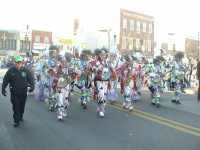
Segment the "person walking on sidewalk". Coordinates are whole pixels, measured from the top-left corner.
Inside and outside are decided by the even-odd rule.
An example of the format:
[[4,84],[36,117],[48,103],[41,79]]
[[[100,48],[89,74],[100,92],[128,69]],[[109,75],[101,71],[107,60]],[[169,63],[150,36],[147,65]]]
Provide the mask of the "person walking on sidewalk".
[[197,66],[197,70],[196,74],[198,82],[198,87],[197,100],[200,101],[200,61],[198,61]]
[[2,95],[7,96],[6,88],[9,83],[9,86],[11,94],[11,101],[13,110],[13,114],[14,122],[13,126],[16,127],[20,125],[19,121],[23,121],[23,117],[25,106],[26,101],[27,97],[27,86],[29,83],[30,87],[29,92],[33,92],[34,88],[35,88],[33,75],[32,74],[29,70],[24,67],[23,66],[23,62],[22,64],[23,59],[21,56],[17,56],[13,59],[15,60],[15,65],[8,70],[5,75],[3,79],[2,90]]

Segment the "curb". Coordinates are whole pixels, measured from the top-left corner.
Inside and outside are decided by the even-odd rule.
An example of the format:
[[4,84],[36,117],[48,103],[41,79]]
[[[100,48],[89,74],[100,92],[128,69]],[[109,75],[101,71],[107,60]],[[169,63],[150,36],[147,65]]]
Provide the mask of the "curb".
[[185,89],[185,91],[188,95],[189,94],[197,95],[197,90],[195,89]]

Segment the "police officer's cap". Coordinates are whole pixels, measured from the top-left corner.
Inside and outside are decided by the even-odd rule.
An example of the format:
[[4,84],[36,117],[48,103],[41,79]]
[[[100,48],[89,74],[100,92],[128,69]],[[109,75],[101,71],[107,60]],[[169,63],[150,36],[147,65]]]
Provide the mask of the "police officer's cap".
[[23,57],[19,55],[20,56],[15,56],[14,58],[15,62],[19,62],[23,61]]

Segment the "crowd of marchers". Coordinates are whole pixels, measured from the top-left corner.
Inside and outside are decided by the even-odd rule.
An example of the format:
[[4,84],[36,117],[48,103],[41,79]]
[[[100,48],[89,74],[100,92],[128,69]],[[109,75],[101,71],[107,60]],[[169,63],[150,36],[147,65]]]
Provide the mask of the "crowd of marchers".
[[[161,54],[150,60],[143,56],[137,57],[133,55],[119,55],[114,53],[110,53],[106,48],[96,49],[92,52],[91,50],[83,50],[78,58],[69,53],[65,53],[65,55],[59,55],[57,46],[51,46],[49,52],[49,57],[47,58],[42,56],[38,59],[34,59],[34,53],[31,52],[27,53],[27,57],[26,61],[23,61],[23,66],[32,73],[35,83],[34,95],[36,100],[44,101],[48,104],[50,111],[55,111],[56,113],[57,119],[61,120],[69,114],[70,100],[73,96],[73,92],[79,93],[79,97],[78,101],[83,109],[85,109],[89,106],[87,104],[92,98],[97,104],[95,112],[97,112],[99,116],[103,117],[105,114],[106,102],[113,103],[120,101],[118,98],[119,94],[123,95],[122,107],[130,111],[134,110],[133,101],[140,101],[141,95],[143,91],[143,87],[147,87],[150,91],[149,100],[150,104],[155,105],[158,109],[161,105],[161,96],[166,90],[170,90],[173,93],[170,101],[175,104],[181,104],[180,94],[184,92],[185,88],[193,86],[193,88],[198,88],[197,67],[198,60],[194,61],[190,60],[186,63],[183,62],[184,54],[180,52],[177,52],[172,59],[166,60]],[[27,94],[32,96],[33,92],[28,90]],[[117,91],[118,88],[120,92]]]

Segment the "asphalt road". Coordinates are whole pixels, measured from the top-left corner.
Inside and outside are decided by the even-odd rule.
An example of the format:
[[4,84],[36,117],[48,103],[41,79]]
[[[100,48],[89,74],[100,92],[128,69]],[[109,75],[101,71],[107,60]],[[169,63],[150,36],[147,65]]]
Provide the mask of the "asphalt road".
[[[200,115],[198,110],[194,110],[195,107],[199,108],[200,103],[196,99],[196,95],[181,94],[181,105],[178,105],[171,103],[171,93],[167,92],[162,95],[161,106],[159,109],[150,104],[149,94],[149,90],[144,90],[140,101],[134,103],[134,109],[131,113],[121,108],[123,100],[122,96],[119,96],[118,101],[114,104],[107,103],[105,118],[100,118],[96,112],[96,103],[92,101],[88,102],[88,107],[84,111],[78,102],[78,96],[75,92],[70,102],[70,106],[68,112],[68,116],[62,121],[58,121],[56,118],[56,112],[50,112],[48,106],[42,101],[35,100],[33,95],[28,97],[24,117],[25,121],[21,123],[19,127],[15,128],[12,125],[13,121],[12,114],[12,107],[9,98],[9,94],[6,98],[0,95],[0,150],[58,150],[62,149],[73,150],[131,150],[167,150],[171,149],[176,150],[199,150],[200,146]],[[0,75],[1,77],[3,74],[1,70]],[[189,105],[191,102],[193,105]]]

